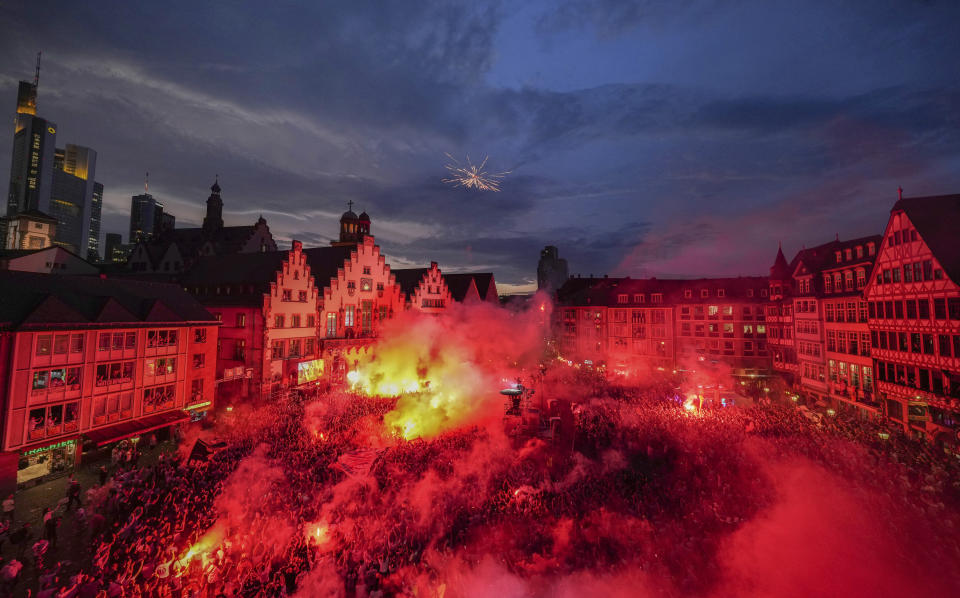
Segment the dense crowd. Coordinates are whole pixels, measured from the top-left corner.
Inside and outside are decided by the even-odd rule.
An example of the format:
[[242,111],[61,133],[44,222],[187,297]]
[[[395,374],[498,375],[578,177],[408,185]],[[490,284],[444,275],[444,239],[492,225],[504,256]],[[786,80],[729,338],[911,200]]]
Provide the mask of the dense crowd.
[[[575,428],[571,439],[506,438],[500,431],[476,427],[451,431],[432,440],[403,441],[383,431],[382,420],[394,402],[332,392],[314,401],[289,400],[225,415],[207,440],[215,449],[201,455],[189,453],[193,438],[176,454],[164,455],[151,465],[138,465],[134,448],[128,446],[80,500],[79,485],[70,483],[67,497],[52,509],[41,539],[29,531],[16,537],[19,558],[3,562],[0,575],[7,595],[99,597],[354,595],[443,596],[456,563],[472,566],[490,558],[519,579],[544,579],[582,571],[609,572],[628,566],[665,578],[677,593],[703,593],[722,577],[718,548],[723,539],[775,502],[777,489],[764,470],[765,461],[799,457],[822,465],[855,486],[877,489],[891,501],[884,507],[916,512],[921,521],[956,522],[960,495],[959,461],[905,437],[881,437],[879,425],[835,416],[815,423],[790,405],[765,404],[754,407],[685,409],[666,382],[616,388],[594,378],[563,380],[582,394],[573,409]],[[89,551],[68,562],[49,562],[43,555],[56,538],[56,518],[70,516]],[[958,541],[939,534],[929,557],[959,562]],[[35,587],[24,580],[23,567],[34,568]],[[10,541],[24,527],[5,531]]]

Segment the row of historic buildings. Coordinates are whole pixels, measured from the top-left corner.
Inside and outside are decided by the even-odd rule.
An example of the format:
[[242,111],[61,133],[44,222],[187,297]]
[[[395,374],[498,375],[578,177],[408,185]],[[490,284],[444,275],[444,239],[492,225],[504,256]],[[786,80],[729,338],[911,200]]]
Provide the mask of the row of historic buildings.
[[458,302],[499,301],[492,273],[445,274],[435,262],[427,268],[392,270],[370,232],[370,216],[347,211],[341,218],[339,238],[326,247],[306,248],[296,240],[289,249],[279,250],[263,218],[252,227],[223,227],[220,186],[214,183],[202,229],[178,229],[140,242],[126,267],[108,266],[99,269],[57,245],[33,250],[0,251],[0,380],[0,435],[0,486],[15,488],[71,471],[84,453],[183,422],[202,419],[218,400],[266,399],[291,389],[312,390],[321,382],[342,380],[355,357],[378,335],[384,322],[408,309],[437,314]]
[[[872,418],[883,418],[909,435],[952,444],[960,437],[960,243],[956,232],[960,219],[960,194],[934,197],[900,198],[893,207],[883,234],[843,241],[839,239],[800,251],[789,262],[780,248],[768,277],[673,280],[614,278],[570,278],[557,290],[556,337],[561,355],[574,361],[601,362],[618,371],[640,363],[664,369],[696,369],[712,362],[729,368],[736,378],[764,379],[773,373],[784,379],[790,391],[809,404]],[[541,257],[541,278],[566,266],[549,246]]]

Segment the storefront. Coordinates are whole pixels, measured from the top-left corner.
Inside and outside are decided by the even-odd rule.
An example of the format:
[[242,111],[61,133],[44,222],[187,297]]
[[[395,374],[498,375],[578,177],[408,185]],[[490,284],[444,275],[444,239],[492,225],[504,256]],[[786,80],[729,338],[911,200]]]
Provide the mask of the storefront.
[[74,471],[78,460],[78,441],[76,437],[47,445],[24,449],[20,454],[17,467],[17,484],[19,488],[35,485],[54,478],[69,474]]

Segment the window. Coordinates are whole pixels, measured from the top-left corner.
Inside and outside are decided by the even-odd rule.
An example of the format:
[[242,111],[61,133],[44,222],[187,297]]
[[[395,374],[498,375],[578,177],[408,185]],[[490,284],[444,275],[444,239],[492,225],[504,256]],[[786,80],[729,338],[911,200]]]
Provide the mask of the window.
[[144,412],[153,412],[173,407],[176,394],[176,386],[172,384],[144,389],[144,399],[143,404]]
[[832,281],[832,276],[829,274],[824,274],[824,289],[825,293],[831,293],[833,288]]
[[190,400],[195,403],[203,400],[203,378],[200,379],[193,379],[191,382]]
[[915,300],[906,300],[906,315],[907,319],[917,319],[917,305]]
[[913,282],[913,269],[911,264],[906,264],[902,266],[903,276],[903,280],[908,283]]
[[236,314],[236,327],[240,328],[244,328],[246,324],[246,314],[242,313]]
[[145,374],[147,376],[164,376],[174,374],[176,369],[176,357],[168,357],[166,358],[159,358],[146,361]]
[[644,303],[645,298],[645,294],[634,294],[633,297],[633,302],[636,303]]
[[617,299],[617,303],[620,304],[627,304],[628,302],[629,296],[626,294],[619,294]]
[[298,301],[302,302],[306,302],[307,300],[307,291],[299,291],[298,294]]
[[934,308],[934,318],[937,320],[946,320],[946,300],[943,298],[933,298]]
[[960,320],[960,298],[949,298],[947,301],[949,319],[954,320]]
[[709,296],[709,292],[708,289],[701,289],[701,293],[700,294],[701,298],[706,298]]
[[292,291],[289,289],[283,289],[282,292],[282,301],[287,302],[291,301],[292,299]]
[[53,354],[65,354],[68,352],[69,342],[69,335],[63,334],[59,334],[54,337]]
[[866,274],[864,269],[856,269],[856,288],[861,289],[865,287],[866,283]]
[[84,335],[82,333],[71,335],[70,342],[70,353],[80,353],[83,351],[84,341]]
[[654,303],[658,303],[656,304],[662,303],[662,301],[663,297],[661,293],[653,293],[651,296],[651,302]]
[[309,314],[306,318],[306,327],[310,328],[314,328],[315,326],[315,317],[313,314]]
[[328,338],[335,337],[337,332],[337,317],[336,313],[329,312],[327,313],[326,326],[326,335]]
[[845,251],[845,259],[849,262],[852,258],[852,249],[850,248],[846,248]]
[[300,328],[301,318],[300,314],[296,314],[291,316],[291,327],[294,328]]
[[348,328],[354,326],[354,322],[355,306],[350,305],[343,308],[345,309],[344,326]]
[[96,368],[96,386],[102,386],[133,381],[134,361],[127,361],[125,362],[115,362],[98,364]]
[[283,359],[284,355],[284,340],[273,340],[271,346],[271,359]]
[[365,275],[370,275],[371,273],[371,267],[369,266],[364,266],[362,270],[362,273]]
[[207,332],[205,328],[194,328],[194,342],[200,344],[205,343],[207,339]]
[[365,332],[369,332],[372,330],[373,308],[372,301],[361,301],[361,329]]
[[684,298],[692,298],[692,290],[688,289],[684,290]]
[[835,251],[835,262],[837,263],[841,263],[842,261],[842,255],[841,251],[837,250],[839,251]]
[[284,316],[282,315],[276,315],[274,321],[274,327],[277,328],[283,328],[284,326]]
[[50,355],[51,351],[52,335],[47,334],[45,335],[38,335],[36,345],[36,356],[45,356]]
[[177,345],[177,330],[150,330],[147,335],[147,348],[169,347]]
[[947,357],[951,357],[951,343],[949,335],[939,335],[938,338],[939,352],[941,356]]
[[288,341],[288,358],[296,358],[300,357],[301,353],[300,354],[301,343],[300,339],[292,339]]
[[918,315],[918,319],[927,320],[931,319],[930,318],[929,303],[928,299],[924,298],[917,301]]
[[386,320],[388,317],[388,310],[387,306],[385,306],[381,305],[380,307],[379,305],[379,320],[382,321]]
[[717,292],[717,297],[725,297],[725,289],[718,289]]
[[220,313],[216,313],[215,315],[214,313],[217,322],[222,322],[222,314]]
[[238,339],[235,344],[234,359],[238,361],[245,361],[245,339]]
[[314,338],[305,338],[304,341],[304,356],[312,355],[314,352]]
[[193,369],[202,369],[205,364],[205,353],[197,353],[193,355],[192,361],[193,365]]

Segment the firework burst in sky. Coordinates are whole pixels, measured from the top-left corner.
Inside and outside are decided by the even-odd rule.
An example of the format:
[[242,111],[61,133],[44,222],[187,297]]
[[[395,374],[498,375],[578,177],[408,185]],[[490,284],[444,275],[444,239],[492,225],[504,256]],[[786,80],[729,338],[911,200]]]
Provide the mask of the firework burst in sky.
[[496,192],[500,191],[500,181],[509,171],[498,173],[487,173],[484,169],[488,156],[478,165],[473,165],[468,155],[464,166],[447,152],[446,156],[452,161],[445,166],[452,176],[443,180],[443,182],[466,188],[473,188],[483,191],[491,191]]

